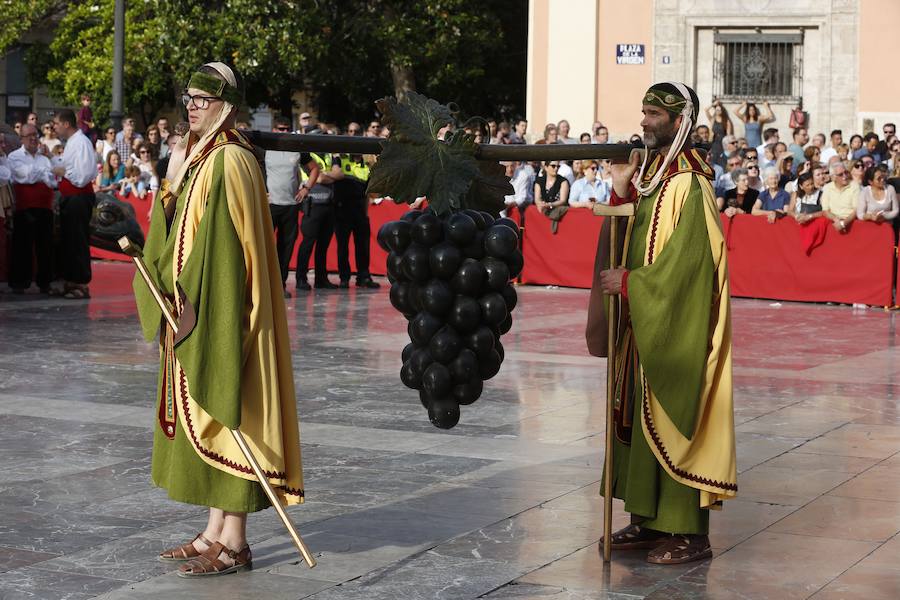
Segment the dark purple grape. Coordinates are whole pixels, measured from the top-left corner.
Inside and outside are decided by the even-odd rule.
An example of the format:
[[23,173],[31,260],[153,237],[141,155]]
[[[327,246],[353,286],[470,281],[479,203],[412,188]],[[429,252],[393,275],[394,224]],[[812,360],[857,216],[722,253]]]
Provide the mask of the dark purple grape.
[[393,278],[396,281],[405,281],[408,279],[402,270],[402,255],[391,251],[388,255],[386,261],[386,268],[388,276]]
[[435,245],[443,239],[443,225],[441,220],[433,213],[429,211],[421,215],[412,225],[411,237],[414,242],[426,247],[430,247]]
[[486,228],[490,228],[492,226],[496,219],[494,216],[487,212],[483,211],[479,211],[485,223]]
[[512,326],[512,321],[511,313],[506,316],[503,322],[500,323],[498,327],[499,332],[502,336],[509,332]]
[[486,253],[491,256],[504,260],[509,260],[518,247],[518,236],[508,227],[501,225],[496,225],[487,230],[484,239],[484,245]]
[[468,405],[473,403],[481,396],[483,389],[483,382],[479,376],[477,376],[464,383],[454,385],[452,391],[453,398],[459,405]]
[[412,367],[411,363],[407,360],[403,365],[400,371],[400,379],[405,386],[416,390],[422,389],[422,383],[421,374],[415,371]]
[[430,249],[429,264],[432,276],[447,280],[451,279],[456,272],[463,258],[461,250],[456,246],[449,242],[444,242]]
[[401,220],[405,221],[409,223],[414,223],[416,219],[417,219],[424,214],[424,210],[413,209],[408,211],[402,215]]
[[485,356],[480,357],[479,367],[481,376],[483,380],[488,380],[495,376],[499,371],[502,361],[499,353],[493,349]]
[[475,297],[479,296],[482,290],[487,273],[483,265],[478,262],[471,262],[460,266],[451,281],[451,287],[455,292],[469,296]]
[[433,425],[439,428],[446,429],[450,429],[458,423],[460,416],[460,411],[458,403],[450,397],[432,400],[428,407],[429,419]]
[[473,240],[478,228],[474,220],[468,215],[460,212],[452,215],[445,221],[445,234],[446,238],[458,247],[462,247],[468,244]]
[[461,295],[457,295],[447,317],[447,321],[453,328],[462,333],[466,333],[474,331],[479,325],[481,321],[481,309],[478,301],[468,296]]
[[480,259],[485,256],[484,245],[484,231],[478,231],[471,242],[462,248],[464,256],[475,259]]
[[521,234],[517,223],[511,219],[506,217],[503,217],[494,222],[494,226],[501,225],[505,226],[513,230],[514,233],[516,233],[517,237]]
[[501,364],[505,357],[505,350],[499,339],[495,339],[494,349],[498,354],[500,358]]
[[401,356],[404,363],[408,361],[413,352],[416,348],[415,344],[409,343],[403,348]]
[[474,351],[468,348],[462,348],[457,357],[447,366],[455,383],[464,383],[469,381],[474,377],[479,375],[478,358]]
[[435,360],[440,363],[447,364],[454,360],[459,354],[462,347],[462,342],[458,334],[451,328],[445,327],[433,336],[429,343],[429,352]]
[[410,243],[411,239],[410,235],[412,226],[407,222],[398,220],[389,222],[384,225],[385,231],[385,243],[388,249],[401,255],[406,250]]
[[411,295],[412,289],[412,284],[404,281],[396,281],[391,287],[389,293],[390,303],[400,312],[406,314],[415,312]]
[[480,303],[482,314],[482,318],[484,322],[490,325],[499,325],[509,315],[503,296],[497,292],[490,292],[481,297]]
[[517,293],[514,286],[509,284],[500,292],[503,296],[507,306],[507,310],[511,313],[517,304]]
[[510,278],[513,279],[517,278],[521,274],[524,263],[524,259],[520,250],[516,250],[507,261],[507,265],[509,266],[510,274]]
[[480,212],[475,210],[470,209],[466,209],[462,211],[462,212],[472,218],[476,226],[479,231],[486,229],[486,224],[484,218]]
[[487,326],[480,326],[477,330],[463,338],[463,342],[466,347],[474,351],[478,358],[481,359],[489,354],[493,349],[495,341],[495,337],[492,331]]
[[427,348],[417,348],[412,354],[408,362],[413,370],[420,379],[425,371],[434,361]]
[[480,261],[486,271],[487,276],[486,280],[488,288],[501,293],[507,286],[510,278],[509,268],[501,259],[488,256]]
[[410,244],[403,254],[401,266],[403,274],[410,280],[420,283],[424,283],[430,278],[429,257],[429,250],[425,247],[418,244]]
[[431,339],[441,328],[444,324],[441,320],[427,312],[419,312],[409,323],[408,331],[411,341],[419,347],[423,347],[429,344]]
[[386,222],[381,225],[376,235],[376,240],[380,248],[388,253],[391,250],[387,243],[388,231],[389,226],[391,222]]
[[449,312],[454,303],[455,295],[449,285],[445,282],[438,279],[432,279],[422,289],[420,295],[423,309],[432,314],[438,316],[443,316]]
[[423,389],[419,391],[420,401],[423,407],[430,410],[430,406],[433,398]]
[[433,396],[439,398],[447,397],[452,391],[452,379],[446,366],[437,362],[435,362],[429,365],[422,376],[423,389]]

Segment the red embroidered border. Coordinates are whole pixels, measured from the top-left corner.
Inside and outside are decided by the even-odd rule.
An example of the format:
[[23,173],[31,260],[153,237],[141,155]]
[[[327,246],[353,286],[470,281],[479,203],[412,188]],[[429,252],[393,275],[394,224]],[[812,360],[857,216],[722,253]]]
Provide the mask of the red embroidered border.
[[[193,428],[193,425],[187,401],[188,395],[186,387],[186,377],[183,370],[179,366],[179,382],[181,391],[184,415],[193,444],[203,455],[217,462],[242,473],[251,474],[253,470],[248,466],[244,466],[227,459],[224,457],[203,447],[200,443]],[[287,494],[301,497],[305,496],[304,491],[298,489],[279,486]],[[286,474],[282,472],[264,471],[264,474],[271,479],[287,479]]]
[[656,238],[659,216],[660,211],[664,194],[668,186],[670,179],[666,179],[657,197],[651,229],[651,233],[648,248],[648,265],[653,263]]
[[738,487],[736,483],[728,483],[713,480],[690,473],[675,466],[663,445],[653,424],[649,408],[649,401],[646,383],[642,383],[643,400],[642,405],[642,413],[645,424],[653,442],[669,469],[679,476],[694,482],[728,491],[737,492]]

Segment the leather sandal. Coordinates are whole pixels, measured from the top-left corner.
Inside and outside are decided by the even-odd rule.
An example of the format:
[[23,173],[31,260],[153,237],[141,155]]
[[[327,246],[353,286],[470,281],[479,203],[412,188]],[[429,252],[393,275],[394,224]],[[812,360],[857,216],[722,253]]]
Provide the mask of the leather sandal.
[[[216,542],[198,558],[180,566],[177,575],[186,578],[193,577],[218,576],[252,569],[252,556],[250,548],[247,544],[240,551],[235,551],[218,542]],[[231,565],[220,560],[219,556],[223,553],[234,561]]]
[[694,535],[676,534],[662,544],[650,551],[647,556],[647,562],[665,565],[680,564],[712,558],[712,552],[707,535]]
[[[655,548],[666,541],[670,536],[670,534],[642,527],[638,524],[632,523],[613,533],[611,539],[611,548],[616,550],[649,549]],[[598,547],[601,554],[603,550],[603,538],[601,538]]]
[[199,557],[203,554],[193,545],[194,541],[199,540],[207,546],[207,549],[214,544],[208,540],[200,533],[192,541],[177,547],[168,549],[158,555],[158,560],[162,562],[182,562],[191,560]]

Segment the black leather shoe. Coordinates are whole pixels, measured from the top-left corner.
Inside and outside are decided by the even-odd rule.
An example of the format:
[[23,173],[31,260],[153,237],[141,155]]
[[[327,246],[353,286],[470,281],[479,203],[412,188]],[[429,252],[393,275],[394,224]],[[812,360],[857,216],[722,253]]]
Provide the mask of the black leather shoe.
[[330,281],[324,281],[322,282],[318,282],[314,284],[314,289],[336,289],[339,287]]
[[302,281],[298,281],[296,287],[297,291],[308,291],[312,289],[309,283],[305,280],[300,280]]
[[373,289],[377,289],[381,287],[380,284],[371,279],[364,280],[358,280],[356,283],[356,287],[359,287]]
[[339,287],[343,289],[349,288],[349,280],[341,280],[339,284]]

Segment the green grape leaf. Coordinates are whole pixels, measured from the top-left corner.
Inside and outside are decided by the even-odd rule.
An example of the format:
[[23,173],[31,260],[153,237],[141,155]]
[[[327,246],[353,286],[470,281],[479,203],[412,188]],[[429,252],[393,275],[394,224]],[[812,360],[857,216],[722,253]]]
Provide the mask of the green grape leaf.
[[467,192],[479,173],[478,161],[474,158],[476,146],[473,135],[460,130],[447,134],[444,141],[438,139],[438,132],[446,125],[453,123],[453,117],[449,107],[410,91],[402,103],[392,98],[381,99],[376,103],[383,116],[383,123],[391,130],[391,137],[383,143],[383,150],[371,172],[368,187],[368,192],[391,197],[397,202],[411,203],[419,196],[426,196],[430,207],[440,215],[462,207]]

